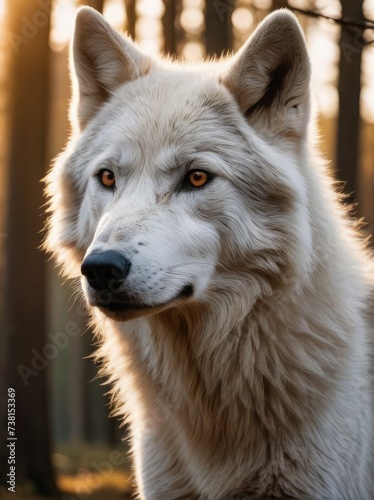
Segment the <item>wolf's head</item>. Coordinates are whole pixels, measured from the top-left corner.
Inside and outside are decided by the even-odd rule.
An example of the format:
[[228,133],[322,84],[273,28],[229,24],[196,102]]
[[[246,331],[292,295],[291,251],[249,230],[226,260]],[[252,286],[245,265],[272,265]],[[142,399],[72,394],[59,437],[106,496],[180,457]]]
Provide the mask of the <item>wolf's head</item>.
[[307,203],[302,172],[303,154],[309,118],[309,92],[310,66],[302,32],[294,16],[284,10],[268,16],[236,55],[225,60],[193,66],[154,60],[141,53],[131,41],[115,32],[97,12],[87,7],[78,11],[72,54],[74,87],[72,112],[75,134],[66,150],[57,161],[48,178],[51,214],[46,245],[57,257],[68,277],[82,275],[82,284],[88,302],[113,319],[122,321],[193,301],[203,301],[212,293],[246,293],[248,306],[260,295],[269,295],[290,277],[306,271],[311,243]]

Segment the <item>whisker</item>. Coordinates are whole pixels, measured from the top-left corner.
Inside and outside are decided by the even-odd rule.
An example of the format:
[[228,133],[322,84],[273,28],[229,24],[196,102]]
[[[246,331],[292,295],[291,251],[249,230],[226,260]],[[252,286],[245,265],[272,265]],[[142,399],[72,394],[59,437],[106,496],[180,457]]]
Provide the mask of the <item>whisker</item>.
[[185,267],[183,266],[191,265],[206,264],[206,261],[192,261],[188,262],[189,261],[181,263],[180,264],[176,264],[168,266],[168,269],[172,269],[180,267]]

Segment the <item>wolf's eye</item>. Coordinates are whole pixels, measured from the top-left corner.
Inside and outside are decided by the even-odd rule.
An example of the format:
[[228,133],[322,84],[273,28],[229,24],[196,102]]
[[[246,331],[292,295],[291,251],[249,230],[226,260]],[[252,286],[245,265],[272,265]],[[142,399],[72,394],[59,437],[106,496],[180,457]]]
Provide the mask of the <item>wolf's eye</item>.
[[190,172],[189,171],[188,178],[189,184],[193,187],[198,188],[203,186],[207,183],[210,178],[209,173],[203,170],[194,170]]
[[107,169],[101,169],[98,175],[100,181],[102,185],[108,188],[111,188],[115,186],[115,178],[114,174],[111,170]]

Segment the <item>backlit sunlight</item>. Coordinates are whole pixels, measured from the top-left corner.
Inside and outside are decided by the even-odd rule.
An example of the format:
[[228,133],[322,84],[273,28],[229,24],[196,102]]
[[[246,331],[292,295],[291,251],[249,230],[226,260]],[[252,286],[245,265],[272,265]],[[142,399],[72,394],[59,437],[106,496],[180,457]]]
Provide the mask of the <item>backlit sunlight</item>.
[[126,24],[126,12],[125,5],[123,0],[109,0],[111,1],[106,1],[103,12],[104,16],[112,26],[118,30],[122,31]]
[[[332,22],[303,17],[302,21],[305,29],[313,70],[313,84],[316,103],[321,113],[327,117],[335,117],[338,109],[338,97],[337,86],[339,53],[338,42],[340,34],[340,26]],[[164,44],[162,18],[165,12],[165,5],[162,0],[137,0],[135,33],[138,44],[147,54],[156,55],[162,52]],[[180,27],[185,33],[185,38],[180,49],[181,55],[187,60],[201,59],[205,55],[204,39],[205,20],[204,16],[205,0],[183,0],[179,20]],[[52,50],[58,52],[66,49],[73,32],[74,19],[79,0],[62,0],[53,2],[50,44]],[[250,1],[237,0],[236,7],[232,11],[231,18],[234,36],[240,45],[252,31],[259,19],[255,14],[256,10],[271,8],[271,0],[255,0]],[[361,101],[361,110],[364,120],[374,124],[374,43],[363,51],[363,67]],[[127,25],[126,4],[124,0],[105,0],[103,15],[117,30],[126,31]],[[341,6],[339,0],[316,0],[315,9],[326,15],[337,17],[341,16]],[[365,0],[363,7],[365,16],[369,19],[374,19],[374,0]],[[291,0],[290,5],[306,9],[310,8],[310,2],[306,0]],[[0,19],[4,19],[6,0],[0,0]],[[374,40],[374,30],[368,30],[366,36]]]
[[64,49],[69,42],[73,32],[74,20],[76,9],[75,1],[61,1],[53,2],[50,38],[50,45],[53,51],[60,51]]

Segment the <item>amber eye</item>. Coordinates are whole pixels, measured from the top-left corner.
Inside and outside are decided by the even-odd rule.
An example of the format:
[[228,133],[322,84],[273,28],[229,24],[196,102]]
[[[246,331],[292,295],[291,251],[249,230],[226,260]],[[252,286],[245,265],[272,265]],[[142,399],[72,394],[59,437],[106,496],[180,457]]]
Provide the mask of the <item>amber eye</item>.
[[209,175],[208,172],[201,170],[194,170],[189,173],[188,178],[189,182],[192,186],[197,188],[205,185],[209,179]]
[[115,178],[114,174],[111,170],[107,169],[104,169],[100,171],[98,175],[101,183],[102,183],[102,185],[108,188],[114,187],[115,183]]

